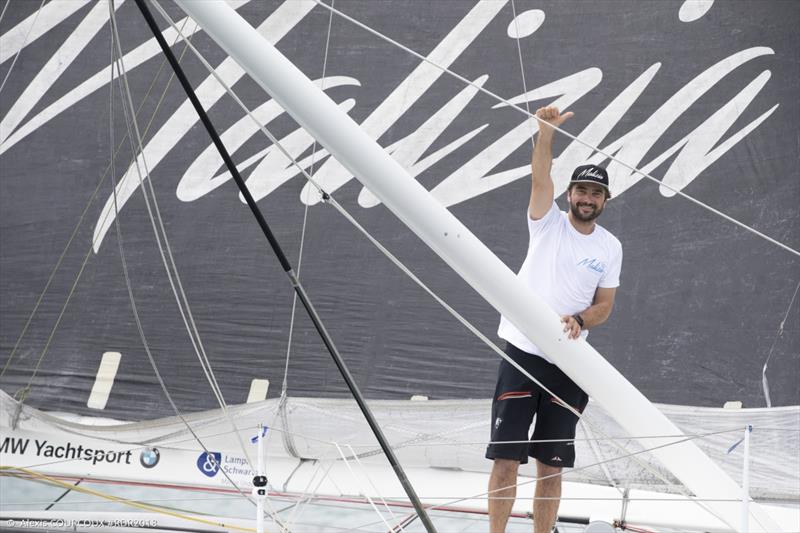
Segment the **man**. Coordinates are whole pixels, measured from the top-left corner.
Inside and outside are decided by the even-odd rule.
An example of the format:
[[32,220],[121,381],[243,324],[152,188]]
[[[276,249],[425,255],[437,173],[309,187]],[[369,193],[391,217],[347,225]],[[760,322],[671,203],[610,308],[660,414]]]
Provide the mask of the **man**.
[[[555,106],[538,109],[539,131],[532,158],[532,187],[528,211],[529,245],[527,254],[518,276],[560,315],[568,340],[587,336],[587,330],[605,323],[611,312],[621,269],[622,251],[620,242],[610,233],[595,222],[610,197],[606,170],[590,164],[576,168],[567,191],[568,213],[559,211],[554,201],[554,186],[551,176],[553,126],[559,126],[574,114],[570,112],[562,115]],[[533,505],[534,533],[550,533],[556,520],[560,501],[562,468],[574,466],[574,438],[578,417],[503,359],[500,366],[492,410],[491,444],[487,448],[486,457],[494,461],[489,483],[490,533],[503,533],[516,496],[516,482],[519,465],[528,461],[528,456],[535,457],[538,477]],[[498,335],[507,341],[506,353],[559,398],[579,412],[585,408],[589,396],[547,358],[541,350],[505,318],[501,317]],[[527,436],[535,413],[536,422],[532,437]],[[508,441],[518,441],[510,444],[497,444]]]

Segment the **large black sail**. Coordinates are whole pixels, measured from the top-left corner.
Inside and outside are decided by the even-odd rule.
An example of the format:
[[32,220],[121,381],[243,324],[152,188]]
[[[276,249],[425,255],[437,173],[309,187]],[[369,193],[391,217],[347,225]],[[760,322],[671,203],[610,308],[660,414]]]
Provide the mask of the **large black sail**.
[[[800,245],[797,167],[799,55],[796,32],[800,9],[795,3],[571,2],[515,2],[516,20],[510,2],[339,2],[336,7],[500,96],[533,108],[552,102],[577,114],[564,128],[588,142],[796,250]],[[131,147],[123,141],[115,163],[119,217],[115,216],[110,176],[109,93],[110,35],[106,3],[51,2],[34,22],[38,3],[18,3],[0,20],[1,50],[0,137],[0,361],[5,367],[0,384],[11,395],[31,384],[26,401],[41,408],[84,412],[103,352],[119,351],[123,358],[104,414],[126,418],[147,418],[171,413],[145,356],[126,291],[114,223],[119,222],[132,284],[148,342],[169,388],[183,410],[215,406],[164,272],[135,168],[129,171]],[[590,159],[608,165],[614,197],[599,221],[622,240],[625,256],[616,307],[609,323],[592,332],[589,341],[653,401],[716,406],[734,398],[750,406],[765,405],[761,369],[769,355],[767,375],[773,405],[799,404],[798,302],[789,307],[800,277],[797,256],[562,136],[556,142],[554,178],[563,185],[573,166]],[[133,5],[122,4],[117,12],[125,61],[144,138],[145,156],[170,243],[197,326],[227,402],[244,402],[253,378],[272,380],[271,396],[279,393],[287,358],[290,395],[339,397],[346,390],[310,322],[299,311],[292,321],[292,292],[177,83],[168,84],[169,71]],[[509,266],[517,269],[525,252],[530,125],[523,115],[438,70],[312,2],[238,2],[240,12],[313,80],[326,76],[322,86]],[[300,276],[364,392],[373,398],[482,398],[491,394],[497,362],[493,353],[404,275],[330,206],[318,202],[300,175],[188,51],[182,62],[288,255],[300,266]],[[261,120],[363,226],[409,266],[430,287],[492,338],[498,315],[301,130],[200,31],[191,40]],[[87,205],[83,220],[24,335],[19,337]],[[113,107],[115,143],[122,142],[127,131],[118,92]],[[525,99],[516,35],[525,69]],[[169,11],[180,27],[183,16],[174,6]]]

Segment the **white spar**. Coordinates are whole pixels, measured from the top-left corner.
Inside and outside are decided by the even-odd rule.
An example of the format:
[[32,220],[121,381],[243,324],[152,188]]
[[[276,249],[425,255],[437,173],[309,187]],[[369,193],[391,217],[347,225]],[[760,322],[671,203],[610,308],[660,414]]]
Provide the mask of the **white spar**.
[[[566,339],[558,316],[479,240],[420,185],[343,111],[248,23],[222,0],[176,0],[177,4],[191,17],[285,109],[405,224],[496,309],[504,315],[539,346],[564,372],[613,415],[614,419],[631,435],[680,435],[681,431],[595,350],[586,341]],[[641,441],[644,448],[669,445],[651,452],[709,509],[734,530],[739,530],[742,488],[692,442],[668,445],[682,439],[674,438],[651,439]],[[751,531],[781,531],[771,518],[756,504],[750,505]]]

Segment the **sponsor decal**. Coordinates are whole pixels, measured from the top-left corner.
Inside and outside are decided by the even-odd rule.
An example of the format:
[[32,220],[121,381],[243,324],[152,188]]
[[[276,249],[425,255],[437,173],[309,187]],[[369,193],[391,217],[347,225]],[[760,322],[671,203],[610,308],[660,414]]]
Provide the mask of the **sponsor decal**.
[[15,455],[23,455],[31,453],[38,457],[72,460],[81,460],[89,462],[93,465],[100,463],[119,464],[131,464],[132,450],[122,451],[88,447],[81,444],[76,445],[69,441],[64,444],[54,444],[46,439],[34,439],[19,437],[6,436],[0,444],[0,453]]
[[141,465],[145,468],[151,468],[155,467],[158,463],[160,459],[160,453],[158,449],[153,447],[154,448],[146,448],[141,451],[139,460]]
[[251,477],[257,474],[248,466],[247,458],[229,455],[224,455],[220,452],[202,452],[198,457],[196,463],[197,467],[202,473],[208,477],[213,478],[221,471],[230,476],[244,476]]
[[494,425],[495,429],[499,428],[502,422],[502,418],[498,417],[497,417]]
[[201,473],[202,473],[208,477],[215,477],[219,471],[222,456],[220,452],[202,452],[198,457],[196,464]]

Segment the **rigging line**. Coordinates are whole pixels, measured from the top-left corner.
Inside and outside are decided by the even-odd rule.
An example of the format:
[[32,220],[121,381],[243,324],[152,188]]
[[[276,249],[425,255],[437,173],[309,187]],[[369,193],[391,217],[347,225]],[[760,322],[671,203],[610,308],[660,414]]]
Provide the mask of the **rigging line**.
[[[216,71],[202,56],[196,48],[192,45],[190,41],[184,38],[188,48],[199,58],[209,73],[213,75],[215,78],[239,104],[241,106],[247,109],[243,102],[228,87],[221,78]],[[176,32],[176,39],[184,37],[182,31],[163,8],[157,0],[152,0],[153,5],[162,17]],[[291,440],[287,438],[286,433],[282,433],[284,446],[290,454],[296,457],[300,457],[300,455],[295,449]],[[288,428],[288,420],[279,403],[278,408],[274,414],[272,419],[268,427],[272,426],[279,415]],[[271,437],[271,431],[267,436],[268,441]],[[249,460],[249,458],[245,452],[245,457]],[[302,256],[302,243],[301,245],[301,258]],[[287,373],[288,371],[288,359],[287,361]],[[187,16],[185,20],[189,20]],[[253,119],[257,124],[259,123]],[[294,301],[296,302],[296,296]]]
[[[297,524],[297,519],[301,517],[310,501],[312,501],[320,486],[329,475],[334,463],[331,459],[327,458],[328,464],[324,471],[321,475],[319,481],[316,480],[317,476],[323,469],[325,465],[326,459],[321,459],[317,461],[316,468],[309,479],[303,491],[298,498],[297,502],[293,507],[289,516],[285,523],[288,525],[293,525]],[[311,485],[316,481],[316,486],[311,490]]]
[[[659,497],[628,497],[628,502],[674,502],[683,503],[695,501],[712,502],[741,502],[741,498],[675,498],[663,496]],[[142,503],[177,502],[232,501],[232,496],[220,496],[216,497],[189,497],[136,499],[135,501]],[[622,498],[617,496],[593,497],[571,497],[567,496],[555,497],[526,497],[516,496],[516,500],[552,500],[598,502],[608,501],[613,502],[618,501]],[[34,500],[22,502],[15,502],[14,506],[43,506],[49,504],[51,500]],[[0,476],[13,477],[22,481],[39,482],[24,475],[4,472],[0,472]],[[94,500],[77,500],[71,499],[68,504],[72,505],[83,504],[99,504],[106,503],[111,504],[115,502],[98,502]],[[426,500],[452,499],[459,496],[427,496]],[[388,501],[385,503],[389,507],[397,507],[398,503],[394,501]],[[504,497],[496,496],[492,498],[498,500],[505,499],[511,499],[511,497]],[[282,501],[289,497],[282,493],[283,498],[274,498]],[[488,497],[480,497],[475,500],[488,500]],[[278,513],[288,509],[287,507],[278,511]],[[390,500],[394,497],[388,496]],[[172,507],[162,506],[166,508]]]
[[64,482],[56,478],[27,469],[14,467],[0,466],[0,470],[18,470],[30,476],[49,483],[53,485],[65,488],[71,488],[75,491],[113,501],[120,504],[156,513],[162,515],[169,516],[194,522],[238,531],[251,532],[255,532],[255,528],[245,528],[218,521],[210,520],[184,514],[172,511],[166,510],[160,507],[146,504],[124,498],[85,487],[75,486],[69,483]]
[[[1,23],[9,6],[11,0],[6,0],[6,2],[2,10],[2,12],[0,12],[0,21]],[[41,10],[41,5],[40,8]]]
[[[190,45],[194,53],[224,88],[255,122],[262,131],[285,156],[291,160],[293,164],[301,173],[321,194],[324,201],[331,201],[334,206],[357,227],[380,249],[391,259],[393,257],[390,252],[361,227],[349,213],[336,202],[299,164],[273,135],[269,132],[265,126],[261,125],[238,97],[211,68],[196,48]],[[534,378],[528,372],[496,346],[493,342],[483,335],[462,317],[461,322],[497,353],[519,371],[550,394],[561,401],[564,406],[579,418],[581,415],[574,409]],[[458,313],[432,292],[404,266],[400,268],[430,294],[455,317],[461,317]],[[645,463],[640,464],[646,470],[651,470],[653,474],[664,479],[661,474]],[[625,447],[613,441],[611,443],[622,451],[627,452]],[[399,260],[393,259],[399,268],[402,264]],[[593,428],[599,433],[605,436],[604,432],[598,428]],[[633,457],[636,462],[641,460],[637,457]],[[327,8],[327,5],[320,4]]]
[[[517,49],[523,89],[523,94],[528,94],[523,60],[520,40],[521,42],[518,19],[515,4],[515,0],[511,0],[512,15],[515,26],[516,32],[515,40]],[[533,137],[534,133],[533,121],[530,117],[530,107],[529,102],[526,98],[525,103],[526,112],[529,114],[528,121],[530,128],[530,134],[531,148],[533,151],[534,145],[534,141]]]
[[[160,509],[172,511],[176,511],[198,515],[211,516],[210,513],[194,511],[174,506],[164,505],[157,502],[179,501],[181,502],[190,501],[219,500],[224,498],[183,498],[179,499],[162,498],[153,500],[143,499],[130,500],[139,503],[149,503]],[[0,472],[0,476],[9,476],[21,480],[50,486],[52,484],[48,481],[31,478],[24,474]],[[83,502],[70,499],[65,505],[88,504],[115,504],[118,502],[108,501],[100,502],[89,500]],[[69,493],[73,491],[74,487],[67,490],[47,507],[45,510],[49,510],[59,502],[64,497]],[[80,478],[74,485],[75,487],[84,481],[92,483],[91,479]],[[15,505],[31,505],[28,501],[25,504],[15,503]],[[230,501],[233,497],[229,496],[223,499]],[[54,479],[59,479],[55,475]],[[109,492],[103,492],[105,495]],[[22,468],[20,467],[11,467],[14,468]]]
[[[618,485],[616,480],[609,470],[606,464],[602,464],[600,467],[603,474],[610,485],[622,493],[622,489]],[[589,447],[596,461],[599,461],[601,457],[601,453],[597,445],[598,443],[590,438],[587,439]],[[591,428],[581,419],[579,421],[585,434],[589,437],[591,434]]]
[[[81,215],[65,247],[50,274],[44,288],[37,299],[33,309],[29,315],[9,357],[0,373],[1,379],[8,368],[38,309],[65,257],[85,218],[101,187],[108,176],[111,167],[109,163]],[[161,63],[136,112],[136,116],[138,116],[153,89],[160,75],[166,64],[165,58]],[[159,99],[144,131],[145,137],[149,131],[156,115],[160,109],[167,91],[174,77],[174,73],[169,79],[166,86]],[[121,141],[112,155],[112,162],[116,159],[127,138],[127,133]],[[91,255],[94,243],[91,243],[84,259],[84,264]],[[187,50],[184,45],[180,58],[182,60]],[[65,310],[72,296],[69,295],[64,305]],[[106,214],[102,220],[102,224],[106,221],[110,214]],[[81,276],[80,272],[75,282],[75,286]],[[188,21],[187,17],[182,25],[183,28]],[[46,350],[40,355],[40,359],[44,357]],[[178,42],[176,37],[173,45]]]
[[[753,234],[799,257],[799,251],[773,238],[705,203],[669,185],[638,168],[625,162],[576,136],[556,126],[552,126],[552,128],[572,140],[598,153],[632,171],[642,176],[701,207]],[[335,8],[325,4],[320,0],[313,0],[318,4],[344,18],[357,26],[387,42],[401,49],[488,96],[538,121],[540,119],[517,105],[484,88],[402,44]]]
[[397,478],[405,490],[428,533],[435,533],[435,529],[417,495],[390,446],[339,351],[325,327],[319,315],[307,295],[301,283],[248,188],[193,89],[181,66],[176,62],[171,50],[167,46],[143,0],[135,0],[163,51],[168,58],[186,93],[229,171],[275,255],[302,303],[352,395],[357,403],[372,431],[385,453],[387,460],[391,465]]
[[[73,486],[67,489],[60,495],[55,499],[44,503],[48,503],[44,510],[48,511],[65,497],[73,491]],[[77,480],[74,484],[74,486],[78,486],[85,479],[83,478]],[[74,504],[74,502],[70,500],[70,504]]]
[[[393,529],[382,513],[375,504],[372,498],[364,491],[359,487],[363,495],[367,500],[370,506],[389,530]],[[337,443],[336,448],[346,467],[357,485],[361,485],[361,484],[341,448]],[[391,518],[394,518],[394,514],[389,510]]]
[[[351,455],[355,460],[361,469],[372,488],[378,496],[383,505],[388,511],[391,518],[395,519],[397,518],[380,491],[373,482],[372,477],[366,474],[366,469],[364,465],[357,456],[353,448],[350,444],[345,444],[350,450]],[[403,526],[399,526],[401,531]]]
[[[571,469],[567,472],[562,471],[558,473],[540,477],[536,477],[526,481],[484,492],[474,495],[457,499],[440,504],[428,507],[431,510],[448,507],[467,500],[481,498],[502,490],[524,486],[542,480],[558,477],[562,477],[568,473],[573,473],[589,469],[598,466],[602,463],[608,463],[647,453],[670,446],[679,444],[693,440],[694,436],[674,442],[667,443],[633,452],[626,456],[620,456],[611,458],[595,463]],[[703,506],[703,508],[713,515],[719,518],[716,514]],[[690,501],[696,502],[697,501],[689,496]],[[674,483],[667,483],[667,485],[674,485]]]
[[[596,442],[651,439],[683,438],[688,437],[701,439],[728,433],[738,433],[743,430],[739,427],[735,428],[706,433],[696,434],[634,436],[616,437],[593,437],[565,439],[543,439],[527,440],[505,441],[486,441],[464,442],[454,441],[426,443],[414,443],[406,444],[402,447],[452,446],[474,446],[479,445],[483,446],[493,444],[525,444],[548,443],[571,442]],[[370,445],[361,445],[365,447]]]
[[[293,297],[289,335],[289,340],[287,348],[286,364],[283,381],[281,396],[284,397],[288,387],[288,383],[287,379],[288,375],[289,360],[291,349],[297,299],[296,293]],[[329,18],[323,60],[320,88],[324,91],[332,25],[333,13],[329,13]],[[309,209],[308,202],[304,202],[305,205],[301,235],[297,267],[297,275],[300,279],[307,224],[307,217]],[[310,174],[313,175],[315,171],[314,167],[316,162],[315,160],[318,144],[315,138],[312,147]],[[332,5],[336,0],[331,0]],[[305,194],[310,195],[310,190]]]
[[[282,386],[281,397],[285,397],[288,387],[288,376],[289,362],[292,343],[294,325],[297,300],[297,295],[294,293],[292,306],[285,368]],[[333,13],[329,12],[329,17],[323,60],[320,88],[324,91],[325,87],[326,75],[333,17]],[[297,266],[297,275],[300,279],[307,224],[307,217],[309,209],[307,200],[305,204],[298,259]],[[318,144],[317,139],[313,140],[311,157],[310,176],[315,173],[315,160]],[[308,196],[311,192],[309,188],[306,194]],[[332,5],[336,0],[331,0]]]
[[[280,397],[281,401],[279,405],[280,415],[285,426],[288,427],[288,417],[285,411],[285,406],[288,389],[288,376],[298,297],[296,293],[293,293],[285,365]],[[297,276],[300,280],[309,208],[308,201],[305,201],[302,228],[298,255],[297,270]],[[324,92],[332,25],[333,13],[330,11],[324,52],[320,87]],[[284,433],[284,445],[292,455],[299,455],[291,439],[287,439],[288,434]],[[313,175],[315,171],[315,161],[318,143],[314,138],[311,159],[310,174]],[[306,196],[311,195],[311,189],[307,189]],[[331,0],[332,5],[336,0]]]
[[[190,497],[168,498],[148,498],[134,500],[140,503],[145,503],[156,504],[159,502],[194,502],[217,501],[227,502],[236,501],[230,496],[220,496],[216,497]],[[24,502],[15,502],[13,506],[28,506],[35,507],[46,505],[52,500],[33,500]],[[98,502],[95,500],[78,500],[70,499],[67,503],[71,505],[96,504],[112,504],[115,502]],[[7,475],[22,480],[26,480],[26,478],[21,476],[15,476],[11,474],[0,473],[0,475]]]
[[[191,327],[188,323],[179,297],[164,252],[166,251],[183,297],[183,303],[191,319],[191,310],[183,292],[177,268],[174,262],[152,183],[152,179],[147,181],[153,201],[153,211],[150,207],[150,202],[144,188],[143,174],[139,166],[139,160],[137,156],[134,161],[150,219],[160,253],[171,287],[172,291],[177,303],[185,326],[188,332],[196,354],[201,360],[201,365],[218,401],[225,411],[224,401],[221,397],[221,393],[214,379],[210,376],[198,351],[194,335],[196,335],[199,343],[199,335],[192,319]],[[128,101],[131,109],[133,108],[132,99],[127,79],[127,74],[122,57],[121,42],[117,33],[115,33],[119,56],[120,70],[123,80],[120,84],[121,97],[123,102]],[[139,132],[138,123],[134,118],[133,122],[128,124],[129,132],[132,123],[138,146],[132,146],[133,154],[140,153],[145,176],[149,177],[150,173],[144,153],[143,141]],[[158,230],[156,226],[156,221],[153,216],[154,210],[158,224]],[[114,31],[116,31],[116,20],[114,19]],[[164,246],[161,241],[162,236],[164,240]]]
[[[323,201],[332,200],[332,196],[325,192],[322,188],[299,164],[288,152],[282,145],[267,129],[267,128],[258,122],[249,110],[232,90],[219,76],[210,66],[195,47],[189,44],[192,50],[209,71],[233,98],[246,112],[249,117],[258,125],[261,130],[279,149],[285,156],[291,160],[294,166],[298,168],[303,176],[321,193]],[[561,401],[564,407],[580,418],[580,414],[574,409],[556,395],[549,391],[549,389],[543,385],[526,371],[515,361],[509,357],[490,340],[478,332],[476,328],[464,320],[463,324],[478,335],[481,339],[499,355],[513,366],[524,375],[537,384],[550,394]],[[406,272],[414,279],[418,281],[416,282],[433,296],[447,309],[452,311],[453,316],[460,316],[457,312],[448,305],[442,300],[436,296],[420,281],[414,276],[410,272],[407,268],[403,271]],[[391,258],[391,254],[370,235],[366,231],[362,229],[363,233],[382,250],[386,250],[387,256]],[[663,475],[656,471],[649,465],[645,463],[641,463],[642,468],[646,470],[650,470],[654,475],[663,479]],[[338,207],[345,216],[355,222],[355,219],[350,216],[340,205],[333,200],[333,205]],[[624,446],[612,441],[613,444],[624,452],[628,452]],[[237,182],[236,178],[238,172],[234,173],[235,167],[231,167],[231,174]],[[602,435],[606,434],[598,428],[593,428]],[[639,462],[641,461],[638,457],[634,457],[633,460]],[[396,264],[400,267],[401,263],[397,260]],[[320,4],[329,9],[330,9],[326,4]],[[522,111],[519,107],[515,106],[514,107]],[[255,206],[250,209],[257,209]],[[198,103],[199,109],[203,109],[199,105]],[[319,0],[315,0],[319,4]],[[226,159],[224,155],[222,159]],[[356,224],[360,229],[360,225]],[[138,3],[141,0],[137,0]],[[174,23],[172,23],[172,24],[174,28]],[[538,121],[538,117],[536,117]],[[299,287],[299,280],[298,285]]]
[[[761,234],[755,230],[717,211],[720,215],[755,233],[761,235],[765,238],[772,241],[777,244],[791,251],[797,255],[800,255],[800,252],[795,251],[788,247],[771,239],[765,235]],[[626,163],[622,162],[610,155],[605,153],[600,150],[595,148],[595,150],[610,158],[615,160],[632,170],[642,173],[645,176],[649,177],[652,181],[660,183],[660,182],[648,174],[646,174],[632,167]],[[353,19],[343,14],[334,8],[326,5],[319,0],[315,0],[319,6],[320,4],[327,9],[329,9],[355,22],[357,22]],[[558,128],[554,128],[562,133],[575,140],[587,146],[591,146],[585,142]],[[641,466],[646,469],[651,470],[652,473],[659,477],[663,479],[663,475],[653,469],[648,465],[642,462]],[[676,193],[688,198],[694,202],[701,205],[705,205],[698,201],[681,192],[676,190]],[[519,370],[523,372],[523,374],[527,374],[523,369],[512,360],[508,357],[509,362]],[[707,510],[711,515],[718,516],[712,510],[707,508],[702,504],[697,504]],[[424,60],[429,62],[449,73],[450,71],[431,62],[425,58],[419,56]],[[453,73],[450,74],[457,76],[465,82],[473,86],[475,86],[473,83],[466,80]],[[360,23],[357,23],[358,25],[363,26],[370,31],[377,34],[382,36],[382,35],[367,27],[366,27]],[[627,451],[624,446],[622,446],[616,443],[612,443],[616,446],[624,451]],[[564,402],[564,407],[569,410],[573,408]],[[482,88],[476,87],[480,90],[486,93],[494,95]],[[521,111],[522,111],[519,107],[512,104],[505,102],[512,106]],[[313,183],[315,182],[309,178],[307,173],[303,172],[303,174]],[[323,199],[327,199],[329,196],[326,192],[323,196]],[[605,435],[602,431],[596,428],[595,428],[601,435]],[[291,158],[286,151],[282,150],[284,154]],[[710,210],[715,211],[714,209],[709,206],[705,206]],[[633,457],[634,461],[639,461],[639,458]],[[276,139],[273,142],[280,146]],[[539,120],[538,117],[533,117],[537,120]],[[295,160],[295,165],[299,167],[299,164],[298,166]],[[671,189],[671,187],[664,185],[666,187]],[[531,116],[530,113],[527,113],[528,116]],[[506,357],[505,354],[502,354],[503,357]],[[385,39],[389,39],[388,37],[384,37]],[[263,131],[266,131],[265,127]],[[320,188],[317,186],[318,190]],[[537,380],[532,380],[535,382]]]
[[762,387],[764,394],[767,407],[771,409],[772,405],[770,395],[770,391],[766,374],[768,368],[768,364],[772,356],[773,352],[778,340],[783,335],[785,323],[788,317],[800,288],[800,283],[799,281],[782,321],[780,322],[778,330],[774,338],[767,357],[762,368]]
[[[217,80],[270,140],[292,163],[300,172],[321,194],[323,201],[329,202],[373,243],[380,250],[418,285],[429,294],[474,334],[506,361],[552,396],[562,402],[562,404],[576,416],[580,418],[580,413],[554,394],[497,346],[432,291],[382,245],[363,228],[333,197],[323,190],[313,177],[309,174],[283,146],[277,138],[272,135],[266,127],[256,120],[250,111],[229,86],[216,73],[193,45],[189,44],[191,49],[208,70]],[[624,452],[628,452],[624,446],[613,443]],[[594,428],[599,434],[606,435],[598,428]],[[643,464],[643,468],[647,469],[649,465]],[[175,23],[170,20],[173,27]]]
[[[501,500],[514,499],[528,501],[545,500],[584,501],[609,501],[613,502],[622,500],[622,496],[590,497],[592,496],[576,497],[534,496],[528,497],[494,496],[490,499]],[[642,497],[630,497],[626,499],[631,502],[639,501],[646,502],[675,502],[684,503],[696,501],[709,502],[741,502],[741,498],[686,498],[652,497],[648,498]],[[450,499],[458,496],[432,496],[427,498],[431,500],[446,499]],[[484,496],[473,499],[480,500],[487,500],[490,498]],[[389,504],[397,506],[396,501]],[[645,489],[636,489],[643,491]],[[443,511],[448,509],[439,509]]]
[[[684,438],[689,437],[697,439],[701,439],[728,433],[741,433],[741,427],[700,434],[671,435],[636,437],[622,437],[558,439],[544,439],[513,441],[440,442],[399,445],[395,448],[446,446],[485,446],[491,444],[526,444],[572,442],[600,442],[612,440]],[[119,452],[135,451],[148,446],[172,447],[176,444],[198,441],[194,435],[203,439],[230,435],[232,431],[219,432],[208,434],[193,433],[191,438],[186,438],[174,441],[159,442],[158,437],[141,441],[131,441],[102,437],[92,433],[86,433],[75,431],[70,431],[58,426],[63,431],[79,436],[111,442],[130,447],[124,448]],[[319,444],[334,447],[337,443],[304,434],[271,427],[269,431],[290,433],[293,437],[315,442]],[[38,468],[77,461],[77,458],[71,459],[66,458],[51,461],[28,464],[24,468]],[[352,448],[374,448],[373,444],[356,444],[346,443],[347,447],[351,449],[353,456],[357,461],[365,456],[365,452],[359,453]],[[307,461],[316,461],[331,460],[320,456],[308,456],[300,459]],[[755,428],[763,431],[765,428]],[[785,431],[798,431],[788,429]]]
[[[22,50],[26,45],[31,33],[42,10],[45,0],[42,0],[38,8],[35,16],[27,31],[22,43],[20,47],[15,54],[11,64],[0,86],[0,94],[1,94],[18,59],[21,54]],[[0,14],[0,21],[8,6],[9,1],[4,8],[2,14]]]
[[[340,212],[346,218],[370,240],[388,258],[394,263],[413,281],[430,295],[455,318],[491,349],[525,376],[563,404],[567,410],[580,419],[582,418],[582,414],[561,399],[519,364],[511,358],[486,336],[429,288],[398,259],[362,227],[352,216],[339,206]],[[604,432],[598,428],[593,426],[587,421],[586,423],[601,435],[606,436]],[[627,448],[612,441],[614,445],[622,451],[627,453]],[[328,196],[333,205],[338,205],[332,197]],[[648,467],[643,464],[644,469]]]
[[[136,306],[124,252],[117,200],[117,186],[112,158],[112,168],[111,172],[114,210],[115,214],[114,222],[126,286],[137,329],[145,351],[159,383],[174,411],[207,454],[210,453],[178,408],[171,396],[161,375],[144,333],[139,314]],[[109,0],[109,7],[111,15],[109,21],[112,31],[112,60],[111,71],[110,96],[113,103],[113,80],[114,66],[118,59],[121,70],[119,79],[120,91],[122,91],[122,84],[127,89],[127,75],[124,68],[123,56],[116,28],[116,19],[114,13],[113,0]],[[131,122],[125,102],[122,98],[122,106],[129,133],[128,137],[133,154],[137,153],[132,134],[130,130]],[[218,468],[232,485],[248,501],[255,506],[255,502],[234,482],[223,468]],[[138,130],[138,126],[134,117],[133,122],[140,148],[142,146],[141,137]],[[147,199],[146,188],[141,187],[149,212],[149,203]],[[128,90],[127,97],[132,113],[134,108]],[[119,55],[114,59],[115,44]],[[138,158],[135,158],[137,172],[139,171]],[[139,172],[140,184],[142,186],[142,178]],[[151,224],[153,223],[152,214],[150,213]],[[110,132],[113,138],[113,127]]]
[[[32,384],[41,366],[43,360],[48,351],[57,330],[75,291],[91,254],[87,253],[80,267],[76,278],[71,286],[64,303],[49,334],[41,353],[25,387],[18,392],[19,398],[15,398],[19,400],[17,415],[18,414],[31,389]],[[16,414],[12,423],[12,429],[16,427],[17,421],[17,416]]]
[[[350,213],[319,185],[316,181],[296,160],[283,146],[281,142],[263,125],[254,117],[252,113],[236,94],[221,78],[195,47],[187,41],[188,45],[211,75],[213,75],[231,97],[236,101],[259,128],[269,139],[292,163],[305,178],[309,182],[317,189],[322,197],[323,201],[331,203],[338,211],[360,231],[382,252],[416,283],[428,293],[475,335],[526,376],[548,393],[561,401],[575,415],[580,417],[580,413],[558,397],[510,358],[489,339],[467,321],[443,300],[434,293],[386,248],[363,228]],[[161,13],[175,28],[175,24],[160,7],[156,0],[152,0]]]
[[[250,469],[255,471],[246,448],[234,420],[229,414],[227,405],[215,377],[198,331],[177,269],[158,205],[157,198],[152,183],[152,179],[144,180],[137,156],[135,166],[162,261],[164,265],[171,288],[194,349],[214,393],[225,416],[235,431],[235,435]],[[130,122],[125,104],[126,101],[132,113],[134,108],[120,41],[113,9],[111,15],[112,22],[111,26],[115,39],[121,75],[120,90],[123,95],[123,107],[128,127],[132,124],[135,135],[136,147],[132,146],[133,153],[140,153],[145,176],[151,176],[146,161],[142,137],[135,117]],[[149,187],[154,209],[151,210],[144,183],[146,180]],[[163,248],[159,234],[159,228],[163,239]],[[153,217],[154,210],[158,224],[156,229],[156,221]],[[130,140],[132,144],[135,138],[131,135]],[[165,253],[169,259],[169,266]]]

